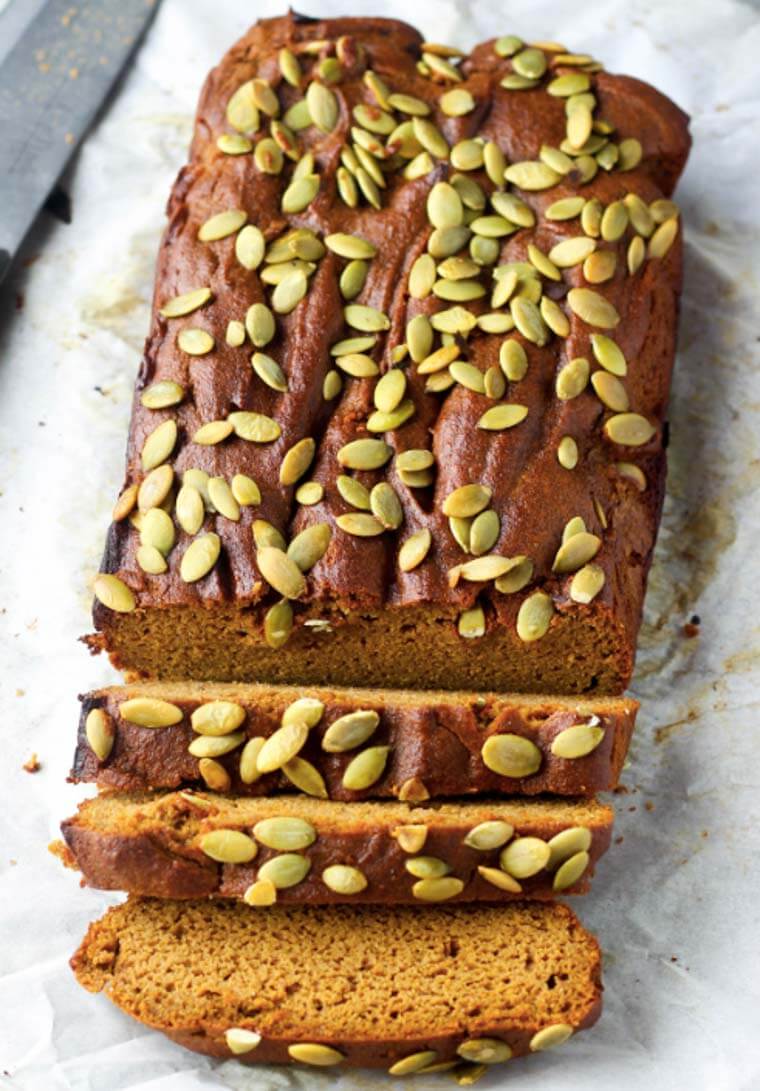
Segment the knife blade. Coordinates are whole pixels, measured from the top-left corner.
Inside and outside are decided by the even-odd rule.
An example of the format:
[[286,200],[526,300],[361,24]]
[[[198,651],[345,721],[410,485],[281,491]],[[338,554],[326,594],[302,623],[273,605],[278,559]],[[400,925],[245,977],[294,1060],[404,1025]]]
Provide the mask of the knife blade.
[[91,0],[74,6],[70,0],[48,0],[0,65],[0,283],[7,272],[20,245],[66,165],[83,138],[105,98],[137,46],[157,8],[158,0]]

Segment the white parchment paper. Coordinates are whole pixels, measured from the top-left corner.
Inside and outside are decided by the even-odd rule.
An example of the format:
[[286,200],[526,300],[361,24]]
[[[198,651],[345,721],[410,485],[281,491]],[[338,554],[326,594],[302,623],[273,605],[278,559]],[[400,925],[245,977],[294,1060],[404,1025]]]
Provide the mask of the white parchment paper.
[[[728,0],[553,0],[394,2],[299,0],[306,13],[381,13],[411,20],[434,40],[470,45],[500,32],[560,40],[659,86],[691,114],[695,148],[678,195],[686,223],[687,260],[680,349],[672,402],[669,495],[648,597],[634,692],[644,702],[622,793],[616,796],[618,843],[601,863],[592,895],[574,904],[605,949],[606,1007],[599,1025],[554,1053],[509,1064],[487,1076],[483,1088],[579,1089],[753,1091],[760,1088],[760,880],[758,876],[760,655],[758,604],[760,532],[760,244],[758,192],[760,132],[760,22],[756,10]],[[73,748],[78,692],[115,680],[105,660],[91,660],[76,638],[89,629],[90,591],[122,469],[131,390],[148,319],[155,255],[170,185],[185,156],[197,94],[206,71],[255,17],[281,13],[280,0],[165,0],[147,40],[68,174],[74,220],[68,227],[45,217],[31,235],[13,279],[0,290],[0,724],[2,747],[0,1085],[32,1091],[194,1091],[198,1089],[375,1088],[391,1085],[384,1076],[222,1066],[179,1049],[78,988],[66,963],[88,924],[116,898],[83,890],[45,850],[82,793],[64,784]],[[419,1091],[449,1085],[447,1076],[414,1079]],[[35,776],[21,769],[34,750],[42,763]],[[686,636],[683,627],[698,614],[700,635]]]

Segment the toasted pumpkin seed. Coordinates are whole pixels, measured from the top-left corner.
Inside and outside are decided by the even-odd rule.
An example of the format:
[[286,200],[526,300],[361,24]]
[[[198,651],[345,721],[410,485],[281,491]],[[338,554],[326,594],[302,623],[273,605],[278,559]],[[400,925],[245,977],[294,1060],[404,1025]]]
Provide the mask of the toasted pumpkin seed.
[[203,835],[200,840],[200,847],[204,854],[219,863],[234,864],[240,864],[247,863],[254,859],[258,850],[255,841],[250,837],[241,831],[232,829],[216,829]]
[[251,140],[239,134],[222,133],[216,140],[216,144],[220,151],[228,155],[237,155],[249,153],[253,148],[253,144]]
[[192,438],[193,442],[200,445],[214,445],[221,442],[232,434],[234,427],[232,420],[218,420],[207,422],[202,425],[194,434]]
[[560,732],[554,739],[551,746],[551,752],[557,757],[570,760],[585,757],[598,747],[604,737],[604,729],[592,723],[574,725]]
[[518,894],[522,892],[522,887],[519,882],[510,875],[500,869],[486,866],[478,866],[477,870],[479,875],[486,881],[492,885],[500,889],[510,893]]
[[347,324],[353,328],[367,333],[384,331],[390,328],[390,319],[382,312],[372,307],[360,304],[348,304],[344,309],[344,317]]
[[630,406],[627,392],[620,380],[613,375],[603,370],[594,373],[591,377],[591,382],[594,389],[601,402],[608,408],[616,412],[626,412]]
[[298,567],[303,572],[309,571],[325,554],[329,546],[333,531],[328,523],[315,523],[301,531],[290,543],[287,550],[287,555]]
[[243,732],[234,732],[223,736],[199,735],[191,741],[188,747],[188,752],[192,755],[199,758],[212,759],[222,756],[240,747],[246,738]]
[[308,858],[296,853],[286,853],[270,858],[258,869],[258,880],[270,880],[276,889],[285,889],[297,885],[305,879],[310,869],[311,864]]
[[516,627],[518,636],[523,642],[531,642],[542,638],[548,630],[555,611],[551,598],[546,592],[536,591],[527,597],[522,603],[518,612]]
[[481,637],[485,634],[486,624],[484,611],[479,605],[464,611],[460,614],[457,625],[458,635],[465,639],[477,639]]
[[367,886],[367,880],[361,870],[355,867],[344,865],[333,865],[326,868],[322,874],[322,880],[329,889],[336,893],[343,895],[351,895],[362,892]]
[[295,851],[308,847],[314,843],[317,837],[317,833],[312,824],[301,818],[289,816],[277,816],[261,820],[253,826],[253,834],[257,842],[271,849],[288,852]]
[[464,844],[479,851],[490,851],[504,846],[514,834],[514,828],[509,824],[499,820],[489,820],[481,823],[471,829],[464,839]]
[[486,766],[500,775],[515,778],[531,777],[540,768],[542,761],[542,752],[530,739],[511,733],[491,735],[482,746],[481,755]]
[[590,373],[589,361],[581,356],[570,361],[562,367],[556,377],[555,388],[557,397],[563,400],[569,400],[580,395],[587,386]]
[[237,1055],[249,1052],[257,1047],[260,1043],[261,1039],[261,1035],[254,1031],[243,1028],[229,1028],[225,1033],[226,1044],[232,1053]]
[[141,460],[143,471],[147,472],[155,468],[168,459],[172,452],[176,443],[178,432],[176,421],[169,419],[159,424],[148,436],[144,443],[141,454]]
[[401,849],[406,853],[419,853],[424,846],[427,836],[427,827],[419,824],[395,827],[390,834],[396,839]]
[[560,465],[564,468],[570,470],[574,469],[577,465],[579,456],[578,446],[574,438],[570,436],[563,436],[557,448],[557,458]]
[[116,612],[125,613],[133,611],[137,605],[134,593],[123,580],[113,575],[102,573],[96,577],[93,586],[94,595],[102,605]]
[[277,890],[274,884],[268,879],[258,879],[247,888],[243,895],[243,901],[248,905],[258,907],[269,906],[276,903],[277,897]]
[[380,778],[384,772],[390,750],[390,746],[374,746],[361,751],[349,762],[344,771],[342,779],[342,784],[345,789],[353,791],[362,791],[374,785]]
[[553,891],[558,892],[564,891],[576,884],[589,866],[590,860],[589,852],[581,851],[562,863],[555,874],[553,882]]
[[447,900],[460,894],[463,890],[465,884],[461,879],[451,876],[444,876],[435,878],[423,878],[414,883],[412,889],[413,896],[417,899],[430,902],[438,902]]
[[102,708],[93,708],[88,713],[85,723],[85,736],[91,749],[101,763],[107,760],[112,750],[115,739],[115,732],[112,719],[108,713]]
[[592,842],[592,835],[588,828],[578,826],[564,829],[549,840],[550,858],[546,869],[552,871],[562,862],[580,852],[588,852]]
[[257,443],[268,443],[278,439],[281,433],[280,425],[273,419],[263,414],[246,411],[237,411],[229,414],[228,420],[238,438]]
[[550,854],[549,844],[538,837],[527,836],[516,838],[502,850],[499,860],[501,869],[514,878],[519,880],[534,876],[548,865]]
[[574,575],[570,585],[569,593],[572,601],[583,604],[589,604],[603,588],[605,581],[604,571],[597,565],[590,564],[584,566]]
[[256,760],[256,767],[260,773],[273,772],[281,768],[299,753],[308,738],[309,725],[301,720],[284,724],[265,740],[259,751]]
[[293,620],[293,612],[290,604],[286,599],[274,605],[267,611],[264,621],[264,633],[266,642],[270,647],[279,648],[286,643],[292,630]]
[[569,305],[573,312],[587,324],[604,328],[614,328],[619,324],[620,317],[613,304],[598,293],[590,289],[580,288],[573,288],[568,292],[567,299]]
[[491,499],[492,491],[489,487],[475,483],[461,486],[450,493],[443,502],[442,510],[445,515],[460,518],[468,518],[476,515],[485,509]]
[[165,317],[178,317],[187,315],[198,309],[211,299],[213,294],[210,288],[205,287],[195,289],[172,298],[165,303],[160,309],[160,314]]
[[293,445],[285,454],[280,465],[279,480],[283,486],[290,486],[295,484],[307,470],[313,460],[316,449],[316,441],[311,437],[304,437]]
[[646,444],[656,435],[657,429],[644,417],[635,413],[627,412],[617,414],[611,417],[605,422],[603,430],[608,439],[614,443],[626,446],[641,446]]
[[295,562],[282,550],[270,546],[266,546],[257,550],[256,558],[257,564],[262,575],[269,585],[286,599],[298,599],[304,594],[306,587],[304,576]]
[[123,520],[133,512],[137,499],[139,491],[138,486],[134,483],[123,490],[112,510],[112,518],[115,523]]
[[450,873],[451,869],[449,865],[444,861],[438,858],[431,856],[415,856],[405,861],[405,869],[416,878],[429,879],[442,877]]
[[430,549],[432,542],[432,536],[427,527],[410,535],[402,545],[399,551],[399,567],[404,572],[411,571],[424,561]]
[[539,1051],[546,1051],[562,1044],[573,1034],[573,1029],[570,1025],[559,1023],[544,1028],[532,1036],[530,1043],[530,1050],[534,1052]]
[[337,456],[340,465],[357,470],[371,470],[380,468],[388,462],[393,453],[393,449],[382,440],[374,439],[360,439],[350,442],[339,449]]
[[617,462],[615,467],[621,475],[632,481],[640,492],[645,491],[647,483],[646,478],[640,467],[632,463],[626,462]]

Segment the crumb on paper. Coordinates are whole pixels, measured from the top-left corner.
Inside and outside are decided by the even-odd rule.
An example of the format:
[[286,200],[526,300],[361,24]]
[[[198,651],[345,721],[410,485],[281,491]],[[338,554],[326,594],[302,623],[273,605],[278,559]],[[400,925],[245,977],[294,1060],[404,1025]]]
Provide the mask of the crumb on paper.
[[25,696],[26,692],[24,689],[18,688],[15,692],[15,696],[17,697],[21,697]]
[[22,766],[23,770],[31,774],[37,773],[40,770],[41,764],[35,751]]
[[656,809],[654,802],[650,801],[646,801],[644,805],[646,811],[651,813]]

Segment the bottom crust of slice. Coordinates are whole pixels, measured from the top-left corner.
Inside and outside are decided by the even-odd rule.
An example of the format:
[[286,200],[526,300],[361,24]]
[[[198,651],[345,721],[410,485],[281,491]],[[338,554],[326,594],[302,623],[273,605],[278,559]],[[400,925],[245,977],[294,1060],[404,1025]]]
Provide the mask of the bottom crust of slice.
[[384,1068],[400,1075],[464,1061],[492,1063],[555,1046],[596,1021],[601,1011],[601,960],[598,944],[565,905],[530,903],[426,908],[298,907],[256,914],[233,902],[179,902],[133,898],[92,924],[71,965],[81,985],[93,993],[103,991],[127,1014],[199,1053],[251,1063],[301,1063]]

